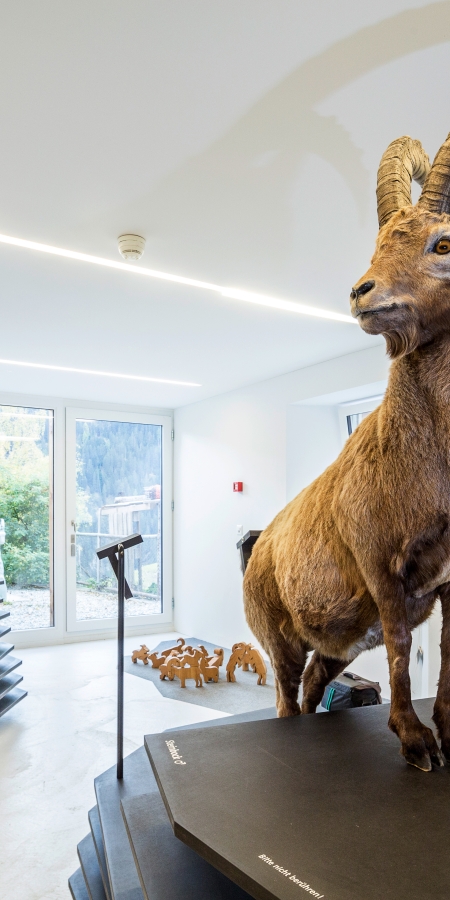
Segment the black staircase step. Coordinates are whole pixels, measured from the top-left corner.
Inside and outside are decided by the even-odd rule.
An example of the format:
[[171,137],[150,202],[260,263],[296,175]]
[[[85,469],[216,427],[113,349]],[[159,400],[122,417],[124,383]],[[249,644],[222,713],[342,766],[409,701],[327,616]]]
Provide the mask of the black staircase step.
[[[14,657],[9,656],[0,663],[0,678],[2,678],[11,672],[22,664],[21,660]],[[11,649],[13,649],[13,645],[11,645]],[[11,651],[6,651],[7,654]],[[0,656],[5,655],[0,653]],[[0,645],[1,646],[8,646],[6,645]]]
[[89,900],[89,896],[83,874],[80,867],[68,880],[69,887],[73,900]]
[[0,679],[0,700],[23,680],[23,676],[18,674],[13,673],[4,677]]
[[92,835],[90,832],[78,845],[77,849],[82,871],[87,888],[90,900],[106,900],[106,895]]
[[14,649],[14,644],[0,643],[0,659],[7,655]]
[[107,900],[111,900],[110,888],[102,833],[100,820],[97,805],[88,812],[88,817],[99,866],[107,899]]
[[236,885],[175,836],[160,794],[153,793],[122,800],[122,812],[140,880],[145,900],[185,900],[197,897],[203,900],[250,900],[250,895]]
[[6,625],[2,626],[0,626],[0,638],[4,637],[4,636],[10,632],[11,632],[11,627]]
[[0,717],[6,713],[26,696],[27,696],[27,692],[19,688],[15,688],[8,693],[0,701]]
[[3,611],[0,604],[0,620],[6,618],[10,616],[10,612]]
[[124,779],[118,782],[115,765],[94,780],[98,810],[102,831],[112,900],[144,900],[138,876],[121,811],[120,801],[145,793],[159,793],[144,747],[140,747],[124,759]]

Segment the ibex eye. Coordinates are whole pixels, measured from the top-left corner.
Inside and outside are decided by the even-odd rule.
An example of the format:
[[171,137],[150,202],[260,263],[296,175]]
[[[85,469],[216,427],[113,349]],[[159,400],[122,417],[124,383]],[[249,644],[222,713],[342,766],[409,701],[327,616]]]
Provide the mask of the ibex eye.
[[435,248],[435,252],[442,255],[450,252],[450,239],[442,239],[437,242]]

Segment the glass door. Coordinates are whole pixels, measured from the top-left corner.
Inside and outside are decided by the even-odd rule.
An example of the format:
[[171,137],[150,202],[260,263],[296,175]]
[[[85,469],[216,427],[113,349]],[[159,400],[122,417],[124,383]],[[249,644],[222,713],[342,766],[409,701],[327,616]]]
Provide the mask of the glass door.
[[29,630],[53,626],[53,410],[22,406],[0,405],[0,601],[2,611],[11,613],[7,623],[13,631]]
[[172,617],[172,537],[171,518],[172,482],[171,417],[152,416],[96,410],[67,408],[67,415],[68,609],[68,630],[87,630],[104,629],[114,625],[117,615],[117,583],[108,560],[98,560],[96,551],[103,546],[135,532],[143,534],[143,543],[126,552],[125,573],[134,597],[125,601],[125,613],[129,624],[143,625],[158,622],[170,622]]

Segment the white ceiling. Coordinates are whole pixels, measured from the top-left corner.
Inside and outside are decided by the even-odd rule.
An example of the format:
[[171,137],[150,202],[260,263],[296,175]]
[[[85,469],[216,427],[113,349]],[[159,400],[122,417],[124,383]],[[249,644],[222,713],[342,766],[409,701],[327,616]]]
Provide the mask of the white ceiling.
[[[450,2],[323,0],[313,5],[305,0],[152,0],[78,0],[77,4],[25,0],[0,7],[0,116],[0,232],[118,260],[117,235],[130,230],[148,239],[142,265],[221,284],[244,288],[347,313],[349,288],[367,268],[377,229],[374,191],[377,163],[387,143],[404,132],[420,139],[432,156],[450,129],[450,112],[447,87],[450,58]],[[2,245],[0,249],[0,357],[198,382],[198,389],[0,366],[0,388],[81,398],[174,407],[374,344],[357,327],[254,306],[199,291]]]

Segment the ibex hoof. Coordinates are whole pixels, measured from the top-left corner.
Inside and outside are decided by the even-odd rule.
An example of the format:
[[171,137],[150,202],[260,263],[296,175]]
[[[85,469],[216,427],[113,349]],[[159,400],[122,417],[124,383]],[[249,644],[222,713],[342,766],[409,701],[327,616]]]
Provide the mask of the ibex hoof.
[[411,754],[404,754],[407,763],[418,768],[423,771],[428,772],[432,770],[432,765],[429,753],[427,752],[421,757],[416,757]]
[[436,747],[429,751],[418,747],[404,749],[403,754],[408,764],[416,767],[423,771],[428,772],[432,770],[433,766],[442,767],[445,765],[445,759],[443,755],[436,745]]

